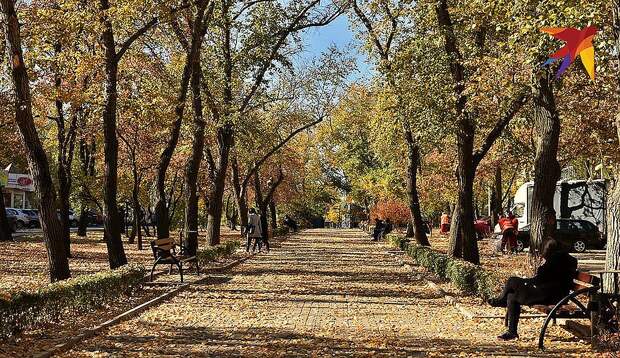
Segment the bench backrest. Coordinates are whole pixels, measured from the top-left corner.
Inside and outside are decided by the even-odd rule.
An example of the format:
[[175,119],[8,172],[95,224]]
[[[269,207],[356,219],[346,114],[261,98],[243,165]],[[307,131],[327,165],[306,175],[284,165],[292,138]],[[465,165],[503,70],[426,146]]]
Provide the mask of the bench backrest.
[[578,271],[573,282],[573,286],[572,290],[575,291],[586,288],[590,288],[592,287],[599,286],[600,280],[598,277],[582,271]]
[[151,247],[153,251],[154,258],[156,259],[162,256],[171,256],[171,251],[175,248],[175,244],[174,239],[170,238],[162,238],[151,241]]

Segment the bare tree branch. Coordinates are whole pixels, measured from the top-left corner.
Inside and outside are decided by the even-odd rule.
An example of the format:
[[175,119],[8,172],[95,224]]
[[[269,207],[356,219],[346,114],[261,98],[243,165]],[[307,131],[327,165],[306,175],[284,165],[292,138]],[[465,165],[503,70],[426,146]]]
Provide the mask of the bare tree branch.
[[292,132],[285,138],[277,144],[257,161],[248,172],[245,177],[242,184],[242,190],[244,190],[247,186],[251,177],[262,164],[281,148],[289,141],[299,133],[321,122],[325,117],[321,117],[316,120],[296,129]]

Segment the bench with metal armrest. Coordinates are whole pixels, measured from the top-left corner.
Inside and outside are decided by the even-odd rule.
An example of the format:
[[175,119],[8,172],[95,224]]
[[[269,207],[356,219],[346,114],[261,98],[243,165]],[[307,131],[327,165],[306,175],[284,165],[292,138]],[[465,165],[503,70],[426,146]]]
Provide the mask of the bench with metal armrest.
[[[173,265],[178,267],[181,280],[183,283],[183,266],[185,263],[194,264],[197,274],[200,275],[198,261],[195,255],[186,255],[187,250],[182,244],[176,245],[173,238],[163,238],[151,241],[151,247],[153,252],[154,260],[155,260],[151,270],[150,279],[153,280],[154,271],[156,266],[161,264],[170,266],[169,272],[171,273]],[[176,251],[177,246],[181,248],[179,254]]]
[[[578,271],[574,280],[570,293],[554,305],[533,305],[532,307],[542,313],[547,314],[547,316],[542,327],[539,337],[538,347],[544,350],[544,338],[548,325],[552,320],[555,324],[557,319],[589,319],[593,323],[598,312],[597,294],[600,289],[600,279],[593,275],[582,271]],[[592,324],[593,329],[595,324]]]

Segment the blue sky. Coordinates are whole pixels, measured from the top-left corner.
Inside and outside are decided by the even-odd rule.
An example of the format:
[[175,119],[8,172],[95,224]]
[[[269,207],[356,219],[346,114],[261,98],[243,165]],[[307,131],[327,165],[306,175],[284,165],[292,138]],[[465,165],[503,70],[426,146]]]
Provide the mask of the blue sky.
[[370,77],[371,65],[367,62],[367,58],[364,54],[360,52],[360,42],[354,38],[354,33],[350,30],[347,15],[342,15],[328,25],[320,28],[312,28],[306,31],[303,35],[305,46],[305,51],[301,58],[302,60],[320,56],[320,54],[328,48],[334,45],[341,49],[349,48],[350,52],[356,59],[359,72],[353,73],[351,77],[354,80]]

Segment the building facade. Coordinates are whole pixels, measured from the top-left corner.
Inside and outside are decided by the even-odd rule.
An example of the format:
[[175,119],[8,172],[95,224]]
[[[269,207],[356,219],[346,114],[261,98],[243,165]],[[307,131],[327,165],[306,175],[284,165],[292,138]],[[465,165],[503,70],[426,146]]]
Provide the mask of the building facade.
[[11,164],[6,169],[0,169],[0,186],[2,189],[2,195],[5,207],[24,209],[32,208],[34,203],[34,188],[32,175],[13,172]]

